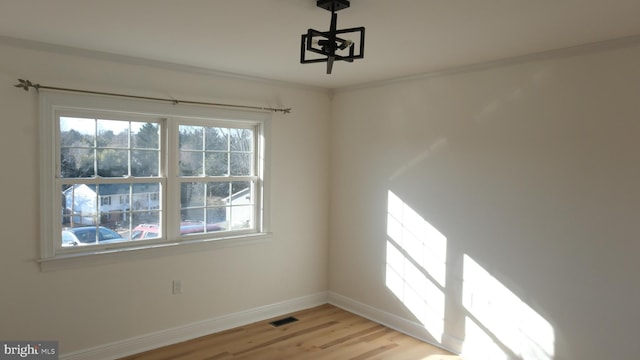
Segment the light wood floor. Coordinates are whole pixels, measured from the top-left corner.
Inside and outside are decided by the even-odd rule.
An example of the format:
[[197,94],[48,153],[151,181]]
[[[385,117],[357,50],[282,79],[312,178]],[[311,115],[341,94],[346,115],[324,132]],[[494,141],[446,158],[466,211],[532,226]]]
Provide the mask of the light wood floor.
[[128,360],[149,360],[176,359],[180,360],[259,359],[328,359],[332,360],[353,359],[448,360],[462,360],[460,358],[440,349],[328,304],[286,315],[296,317],[299,321],[278,327],[274,327],[269,324],[273,319],[260,322],[221,332],[124,358]]

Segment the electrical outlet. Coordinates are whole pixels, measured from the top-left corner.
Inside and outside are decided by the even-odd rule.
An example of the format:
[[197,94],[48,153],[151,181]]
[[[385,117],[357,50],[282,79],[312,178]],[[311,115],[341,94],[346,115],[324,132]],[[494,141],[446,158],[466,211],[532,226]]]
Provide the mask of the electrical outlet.
[[181,294],[182,294],[182,284],[181,280],[173,280],[172,287],[172,292],[174,295]]

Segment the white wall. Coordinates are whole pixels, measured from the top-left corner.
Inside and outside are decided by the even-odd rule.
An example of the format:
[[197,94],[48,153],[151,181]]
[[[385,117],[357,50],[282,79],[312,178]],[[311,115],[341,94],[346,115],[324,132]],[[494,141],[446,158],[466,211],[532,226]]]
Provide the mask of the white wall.
[[[425,222],[429,222],[447,238],[447,279],[443,290],[446,301],[444,339],[437,334],[429,339],[457,349],[477,333],[464,322],[467,315],[475,316],[481,332],[490,333],[503,345],[511,340],[504,339],[498,324],[484,323],[482,311],[505,319],[505,330],[512,330],[510,322],[532,309],[531,318],[552,328],[535,335],[526,325],[520,329],[542,344],[551,341],[549,354],[524,358],[574,359],[637,358],[640,348],[637,337],[640,320],[640,241],[640,44],[604,49],[588,49],[545,59],[338,91],[333,98],[331,176],[330,290],[339,295],[411,321],[419,320],[387,286],[387,199],[390,190]],[[475,262],[492,276],[490,285],[477,287],[473,306],[462,306],[463,287],[468,291],[473,280],[465,270],[480,275],[472,266]],[[505,352],[510,356],[527,353],[512,349]],[[477,350],[470,340],[464,345]],[[524,304],[512,305],[519,298]],[[413,257],[414,250],[403,253]]]
[[[327,289],[329,97],[326,92],[313,89],[153,66],[87,57],[76,51],[68,54],[40,50],[31,46],[0,43],[0,117],[3,128],[0,134],[0,155],[3,171],[0,189],[2,201],[0,260],[0,325],[0,340],[59,340],[61,353],[68,353],[175,327],[322,292]],[[36,260],[39,256],[39,194],[37,96],[33,90],[28,93],[13,87],[19,77],[46,85],[129,93],[139,95],[240,104],[294,108],[290,115],[274,114],[271,130],[271,203],[273,240],[264,243],[74,269],[40,273]],[[182,279],[183,295],[171,295],[172,279]]]
[[[636,339],[640,293],[637,233],[640,216],[640,161],[640,70],[640,46],[622,47],[512,65],[336,92],[332,102],[325,92],[306,88],[86,57],[79,53],[62,54],[2,43],[0,51],[0,111],[2,123],[0,157],[5,168],[0,187],[2,194],[0,277],[3,288],[0,298],[0,339],[59,339],[63,354],[327,290],[391,314],[417,322],[417,318],[387,285],[387,201],[390,190],[425,222],[429,222],[447,238],[445,337],[430,340],[456,348],[473,334],[464,317],[474,315],[486,333],[493,328],[473,306],[463,307],[463,276],[473,260],[493,277],[489,293],[477,293],[476,305],[500,292],[512,295],[503,304],[518,299],[524,302],[517,309],[531,310],[552,327],[552,359],[634,358],[640,349]],[[292,115],[274,115],[271,176],[273,241],[265,243],[44,273],[38,270],[38,160],[37,95],[11,87],[21,77],[44,84],[209,101],[293,107]],[[171,295],[171,280],[182,279],[185,294]],[[519,316],[504,306],[495,315]],[[548,340],[548,335],[530,334],[536,340]]]

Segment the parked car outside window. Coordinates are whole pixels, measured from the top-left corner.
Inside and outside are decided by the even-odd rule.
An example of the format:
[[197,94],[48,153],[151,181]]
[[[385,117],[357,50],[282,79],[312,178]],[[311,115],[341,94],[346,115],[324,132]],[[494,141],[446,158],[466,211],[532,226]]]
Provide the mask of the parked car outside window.
[[[224,230],[224,228],[216,224],[207,224],[205,229],[205,225],[201,222],[193,222],[187,221],[180,224],[180,232],[181,235],[206,233]],[[159,224],[140,224],[134,228],[131,234],[131,240],[146,239],[157,238],[160,236],[159,231]]]
[[88,245],[103,244],[115,242],[126,241],[127,239],[122,237],[120,234],[110,229],[102,227],[85,226],[87,227],[67,228],[62,231],[62,246],[65,247],[83,245]]

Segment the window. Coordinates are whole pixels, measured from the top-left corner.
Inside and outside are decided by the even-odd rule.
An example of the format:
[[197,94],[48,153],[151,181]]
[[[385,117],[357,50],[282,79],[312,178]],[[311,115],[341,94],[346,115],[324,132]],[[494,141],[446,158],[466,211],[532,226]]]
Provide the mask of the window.
[[180,190],[181,218],[184,224],[207,224],[190,233],[242,230],[254,228],[254,189],[258,179],[254,170],[254,132],[252,128],[229,128],[183,125],[179,125]]
[[265,172],[267,156],[265,144],[268,130],[268,114],[205,108],[176,106],[138,101],[45,92],[41,94],[42,180],[42,262],[83,255],[112,253],[126,250],[216,243],[212,240],[240,242],[267,234],[267,217],[264,211],[267,197]]

